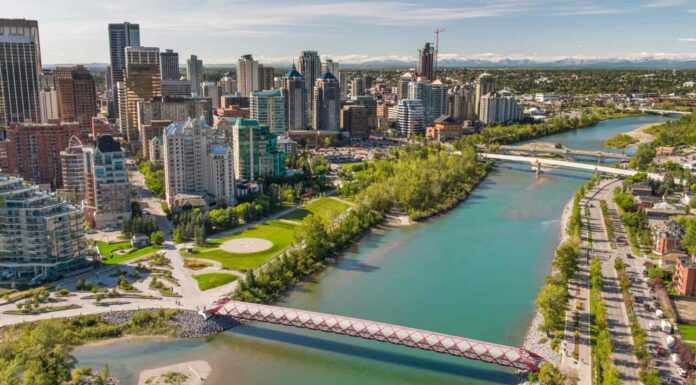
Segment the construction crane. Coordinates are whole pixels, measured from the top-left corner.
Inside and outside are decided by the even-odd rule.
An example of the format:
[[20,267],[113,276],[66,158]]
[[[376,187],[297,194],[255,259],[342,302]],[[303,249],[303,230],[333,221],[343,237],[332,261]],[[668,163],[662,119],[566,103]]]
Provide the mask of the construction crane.
[[435,51],[435,57],[434,74],[436,79],[438,78],[437,73],[438,61],[439,43],[439,39],[440,33],[447,31],[444,29],[437,28],[434,32],[436,36]]

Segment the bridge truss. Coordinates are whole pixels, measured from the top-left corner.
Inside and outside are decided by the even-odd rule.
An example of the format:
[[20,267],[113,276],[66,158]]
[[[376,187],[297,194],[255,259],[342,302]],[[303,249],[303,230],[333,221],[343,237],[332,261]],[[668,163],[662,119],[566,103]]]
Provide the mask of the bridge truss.
[[206,317],[214,315],[229,316],[241,321],[256,321],[308,329],[384,342],[471,359],[513,368],[523,371],[537,371],[545,359],[528,350],[422,330],[353,318],[275,306],[255,304],[238,301],[228,300],[202,312]]

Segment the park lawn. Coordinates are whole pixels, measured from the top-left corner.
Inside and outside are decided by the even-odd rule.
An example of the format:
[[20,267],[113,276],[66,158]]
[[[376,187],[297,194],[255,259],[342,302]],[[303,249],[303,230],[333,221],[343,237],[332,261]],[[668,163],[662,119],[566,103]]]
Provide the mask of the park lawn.
[[696,325],[695,325],[678,324],[677,328],[681,333],[684,340],[691,341],[696,341]]
[[127,254],[119,255],[114,255],[113,252],[119,250],[131,248],[131,243],[127,241],[110,244],[106,242],[98,241],[98,246],[100,253],[104,258],[102,263],[109,265],[118,264],[140,257],[153,253],[159,250],[160,246],[153,245],[135,250]]
[[[232,270],[243,271],[248,271],[257,267],[284,251],[291,244],[296,225],[276,220],[270,220],[265,223],[254,226],[238,234],[222,238],[207,240],[208,246],[194,248],[195,254],[191,254],[182,249],[183,256],[204,259],[208,259],[220,262],[223,268]],[[273,243],[272,247],[266,250],[254,253],[232,253],[221,250],[219,246],[226,241],[241,238],[256,238],[265,239]]]
[[225,273],[218,273],[208,273],[193,275],[193,278],[198,282],[198,286],[201,291],[205,291],[214,288],[219,287],[234,281],[239,278],[237,275]]
[[305,206],[289,213],[281,217],[281,219],[292,220],[301,220],[310,214],[322,217],[323,218],[328,216],[333,213],[346,211],[350,207],[348,204],[329,197],[322,197],[311,202]]

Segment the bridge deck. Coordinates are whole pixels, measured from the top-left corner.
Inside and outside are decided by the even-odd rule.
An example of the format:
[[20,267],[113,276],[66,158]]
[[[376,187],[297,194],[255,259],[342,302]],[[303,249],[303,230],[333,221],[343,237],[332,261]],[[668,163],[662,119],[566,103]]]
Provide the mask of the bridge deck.
[[345,335],[394,344],[466,358],[518,369],[524,371],[538,371],[540,366],[545,360],[541,357],[527,350],[449,335],[360,319],[274,306],[248,303],[239,301],[229,300],[205,311],[206,315],[216,315],[229,316],[242,321],[256,321],[322,331],[330,333]]

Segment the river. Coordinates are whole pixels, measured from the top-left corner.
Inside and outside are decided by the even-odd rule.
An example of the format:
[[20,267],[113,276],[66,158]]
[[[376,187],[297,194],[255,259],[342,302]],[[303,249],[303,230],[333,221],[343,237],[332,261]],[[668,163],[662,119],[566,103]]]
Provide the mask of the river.
[[[549,262],[559,238],[561,210],[576,190],[590,175],[568,171],[554,171],[537,176],[521,165],[500,165],[479,185],[466,202],[444,215],[411,227],[376,230],[352,248],[336,265],[320,274],[315,283],[307,284],[292,292],[281,305],[363,318],[511,345],[520,345],[533,314],[533,301],[549,267]],[[213,372],[207,383],[211,385],[236,384],[240,385],[291,384],[319,385],[380,384],[510,384],[515,378],[511,371],[483,363],[376,342],[284,327],[252,324],[203,340],[138,340],[117,342],[113,344],[81,347],[75,351],[80,366],[100,367],[104,362],[109,363],[112,374],[122,379],[124,385],[135,383],[140,370],[195,359],[210,361]],[[630,131],[644,124],[668,120],[658,116],[642,116],[605,121],[591,127],[540,139],[578,149],[602,149],[604,140],[618,133]]]

